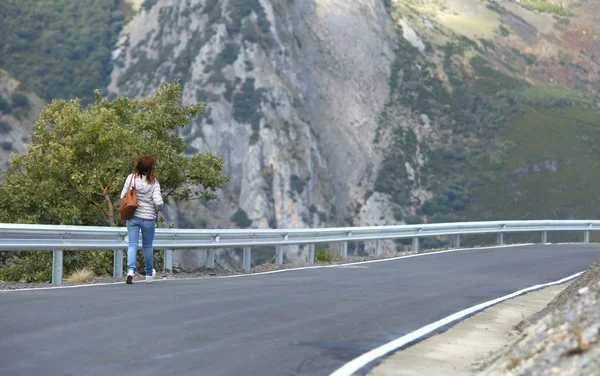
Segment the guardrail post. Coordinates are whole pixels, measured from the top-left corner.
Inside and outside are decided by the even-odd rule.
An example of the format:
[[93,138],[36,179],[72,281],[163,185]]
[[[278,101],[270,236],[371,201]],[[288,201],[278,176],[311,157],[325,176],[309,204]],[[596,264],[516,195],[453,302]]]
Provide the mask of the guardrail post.
[[164,261],[164,272],[169,273],[173,272],[172,271],[172,259],[173,251],[171,250],[165,250],[163,251]]
[[590,233],[589,231],[585,231],[584,234],[584,243],[589,243],[590,241]]
[[419,239],[418,237],[414,237],[412,240],[412,251],[416,253],[420,252],[419,251]]
[[504,245],[503,232],[502,234],[501,232],[497,234],[497,244],[500,245]]
[[212,248],[207,250],[207,256],[206,260],[205,265],[206,268],[211,269],[215,267],[215,249]]
[[341,257],[347,257],[347,251],[348,243],[346,242],[342,242],[340,245],[340,249]]
[[375,256],[377,257],[381,256],[381,240],[379,239],[376,240],[375,251]]
[[460,236],[461,235],[457,234],[455,235],[454,236],[454,248],[456,249],[460,248]]
[[309,246],[308,263],[309,264],[314,264],[315,258],[315,246],[314,244],[310,244]]
[[284,250],[282,245],[277,245],[276,248],[276,261],[278,265],[282,265],[283,263],[283,252]]
[[122,278],[123,276],[123,250],[114,250],[113,255],[113,278]]
[[62,283],[63,265],[63,251],[61,250],[54,250],[53,253],[53,257],[52,280],[52,284],[60,285]]
[[251,248],[249,247],[245,247],[243,250],[243,269],[245,272],[249,272],[250,271],[251,263]]
[[547,232],[545,231],[542,232],[542,236],[541,240],[542,244],[544,244],[548,243],[547,234]]

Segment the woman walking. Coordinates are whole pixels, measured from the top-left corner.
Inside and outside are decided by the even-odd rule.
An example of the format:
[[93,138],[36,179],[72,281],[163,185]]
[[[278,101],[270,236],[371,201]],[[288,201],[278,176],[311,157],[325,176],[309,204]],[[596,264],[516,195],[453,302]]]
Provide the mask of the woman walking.
[[136,254],[138,246],[139,236],[141,229],[146,277],[146,282],[151,282],[157,273],[153,267],[153,243],[155,231],[155,223],[158,211],[162,210],[164,204],[161,194],[160,186],[155,176],[155,158],[151,155],[142,155],[136,159],[134,172],[127,177],[120,197],[123,198],[129,189],[135,189],[137,196],[137,207],[132,218],[126,221],[128,236],[127,269],[126,284],[132,284],[136,267]]

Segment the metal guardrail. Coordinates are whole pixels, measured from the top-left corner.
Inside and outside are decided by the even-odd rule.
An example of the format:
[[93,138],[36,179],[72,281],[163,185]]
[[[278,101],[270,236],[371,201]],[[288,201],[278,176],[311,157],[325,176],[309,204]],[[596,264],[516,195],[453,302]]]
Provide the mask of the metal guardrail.
[[[589,231],[600,230],[600,220],[549,220],[545,221],[507,221],[450,223],[373,227],[323,228],[306,229],[246,230],[214,229],[156,229],[154,244],[155,250],[165,250],[165,269],[172,270],[172,251],[184,249],[207,249],[207,267],[214,267],[215,248],[244,248],[243,259],[243,267],[246,272],[250,270],[251,246],[276,246],[277,263],[283,263],[284,245],[309,245],[308,263],[314,263],[314,244],[323,243],[340,243],[342,256],[347,256],[347,242],[376,240],[375,255],[379,256],[381,252],[380,240],[391,239],[412,238],[413,251],[418,252],[419,238],[439,236],[454,236],[454,247],[460,247],[460,235],[494,233],[498,233],[497,244],[503,244],[503,234],[517,232],[542,232],[541,243],[547,243],[547,231],[584,231],[584,242],[589,242]],[[110,227],[10,224],[0,224],[0,251],[20,251],[49,250],[53,251],[53,274],[52,283],[60,285],[62,278],[62,263],[63,251],[76,250],[114,250],[114,264],[113,277],[122,278],[123,266],[123,251],[128,245],[126,228]]]

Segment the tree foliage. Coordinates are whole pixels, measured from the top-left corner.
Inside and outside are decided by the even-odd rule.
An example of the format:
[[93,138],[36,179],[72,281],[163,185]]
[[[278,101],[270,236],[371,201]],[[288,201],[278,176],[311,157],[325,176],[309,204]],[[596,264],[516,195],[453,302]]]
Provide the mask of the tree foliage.
[[199,199],[209,200],[215,198],[215,191],[229,180],[222,172],[223,158],[209,152],[197,153],[190,157],[183,154],[187,149],[185,142],[173,132],[204,112],[205,103],[198,103],[184,106],[180,105],[181,87],[178,83],[162,84],[155,96],[145,99],[118,97],[112,101],[102,98],[97,91],[95,101],[85,109],[79,100],[55,100],[43,110],[35,126],[32,141],[26,148],[26,152],[12,157],[9,169],[3,171],[0,183],[0,222],[88,225],[119,225],[118,199],[126,177],[133,169],[133,162],[138,155],[149,153],[157,157],[157,175],[166,202]]

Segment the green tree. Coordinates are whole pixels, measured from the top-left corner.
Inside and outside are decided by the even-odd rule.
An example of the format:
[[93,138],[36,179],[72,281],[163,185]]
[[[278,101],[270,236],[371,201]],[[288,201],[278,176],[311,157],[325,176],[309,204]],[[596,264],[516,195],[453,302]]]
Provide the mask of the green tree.
[[126,175],[132,171],[133,162],[139,154],[152,153],[157,157],[157,174],[166,202],[199,199],[209,200],[215,198],[215,191],[230,180],[222,172],[223,158],[208,152],[198,153],[190,158],[183,154],[187,149],[185,141],[173,132],[204,112],[205,103],[180,106],[181,86],[177,83],[162,84],[155,96],[145,99],[133,99],[121,97],[108,101],[95,92],[95,101],[85,109],[79,100],[55,100],[43,110],[36,123],[31,143],[27,145],[25,153],[16,155],[10,160],[10,168],[2,173],[3,178],[0,182],[0,221],[7,222],[114,226],[118,224],[118,200]]

